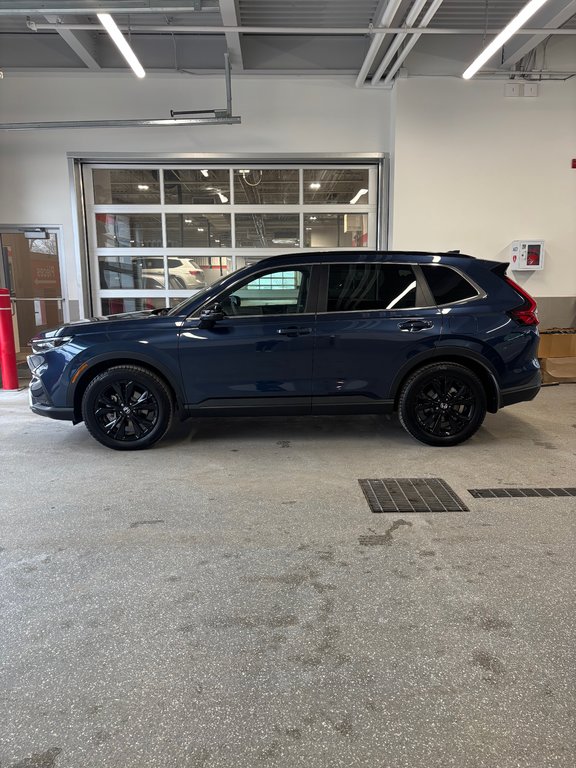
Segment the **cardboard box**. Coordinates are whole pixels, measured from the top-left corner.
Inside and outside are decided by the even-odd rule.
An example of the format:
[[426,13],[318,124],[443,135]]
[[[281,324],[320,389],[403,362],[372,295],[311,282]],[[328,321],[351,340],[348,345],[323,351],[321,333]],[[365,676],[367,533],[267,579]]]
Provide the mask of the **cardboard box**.
[[540,331],[540,339],[538,353],[538,358],[565,358],[576,357],[576,328],[567,328],[565,329],[549,329]]
[[572,357],[555,357],[545,358],[540,360],[543,384],[558,383],[576,383],[576,356]]

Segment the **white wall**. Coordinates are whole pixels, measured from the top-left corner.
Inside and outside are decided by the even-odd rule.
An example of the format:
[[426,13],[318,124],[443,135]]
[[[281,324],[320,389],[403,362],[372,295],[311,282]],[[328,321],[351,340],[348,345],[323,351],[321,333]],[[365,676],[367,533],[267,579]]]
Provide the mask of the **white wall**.
[[543,272],[517,273],[515,278],[537,297],[567,297],[576,295],[576,170],[571,169],[571,159],[576,157],[576,80],[541,83],[538,98],[504,98],[504,82],[425,78],[400,80],[396,95],[395,147],[393,180],[394,206],[392,219],[393,247],[420,249],[458,249],[481,258],[498,259],[503,249],[514,239],[537,238],[546,240],[546,263]]
[[[388,152],[392,150],[390,135],[390,92],[355,89],[353,79],[246,77],[232,79],[233,113],[242,117],[241,125],[199,126],[184,128],[91,129],[17,132],[0,132],[0,224],[63,225],[70,299],[79,298],[75,261],[67,151],[89,157],[97,153],[149,153],[158,156],[168,153],[241,153],[252,154]],[[18,122],[169,117],[170,110],[226,108],[224,76],[150,76],[141,82],[130,75],[28,75],[7,73],[0,83],[0,122]]]
[[[113,129],[0,133],[0,224],[58,224],[64,227],[71,300],[78,297],[66,151],[89,156],[99,153],[307,153],[393,152],[392,247],[430,250],[458,248],[479,257],[495,259],[513,239],[542,238],[548,244],[545,270],[518,278],[537,297],[576,296],[576,171],[569,166],[576,153],[576,80],[541,83],[539,98],[503,98],[503,81],[465,81],[450,78],[401,80],[393,93],[378,89],[355,89],[353,79],[258,77],[233,77],[234,113],[242,116],[242,125],[162,129]],[[224,108],[225,102],[224,77],[152,76],[140,82],[131,76],[73,75],[7,75],[0,83],[0,118],[1,122],[162,117],[173,109]]]

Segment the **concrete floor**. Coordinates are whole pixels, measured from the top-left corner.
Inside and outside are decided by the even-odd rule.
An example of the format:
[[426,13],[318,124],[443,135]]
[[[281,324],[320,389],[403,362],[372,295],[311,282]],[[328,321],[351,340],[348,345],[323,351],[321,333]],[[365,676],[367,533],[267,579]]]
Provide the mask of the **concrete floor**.
[[[345,768],[573,768],[576,763],[576,498],[476,501],[467,488],[499,486],[576,486],[576,384],[545,388],[536,400],[488,417],[478,436],[457,449],[428,448],[413,441],[395,421],[382,417],[209,420],[186,423],[154,450],[132,454],[109,451],[92,440],[84,428],[37,417],[28,411],[25,393],[0,395],[1,462],[0,539],[0,765],[4,768],[247,768],[254,766]],[[444,478],[468,504],[470,512],[420,515],[373,515],[367,508],[357,478],[417,476]],[[370,533],[387,534],[381,546],[362,546],[359,540]]]

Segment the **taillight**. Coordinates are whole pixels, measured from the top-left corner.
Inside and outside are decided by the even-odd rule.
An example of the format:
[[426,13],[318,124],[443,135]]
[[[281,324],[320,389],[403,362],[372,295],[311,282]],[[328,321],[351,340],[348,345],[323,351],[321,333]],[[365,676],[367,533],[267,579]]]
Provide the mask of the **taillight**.
[[508,314],[520,324],[528,326],[539,324],[537,309],[537,305],[535,301],[532,297],[510,278],[506,276],[504,279],[520,296],[524,300],[522,305],[509,311]]
[[189,270],[189,274],[192,275],[201,274],[202,272],[202,270]]

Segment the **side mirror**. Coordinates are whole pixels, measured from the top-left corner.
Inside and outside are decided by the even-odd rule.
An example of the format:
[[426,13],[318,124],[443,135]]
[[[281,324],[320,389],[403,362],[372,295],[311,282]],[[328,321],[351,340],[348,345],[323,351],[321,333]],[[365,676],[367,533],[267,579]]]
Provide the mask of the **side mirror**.
[[201,311],[199,327],[202,328],[212,328],[216,322],[224,319],[225,315],[220,304],[216,303],[211,306]]

